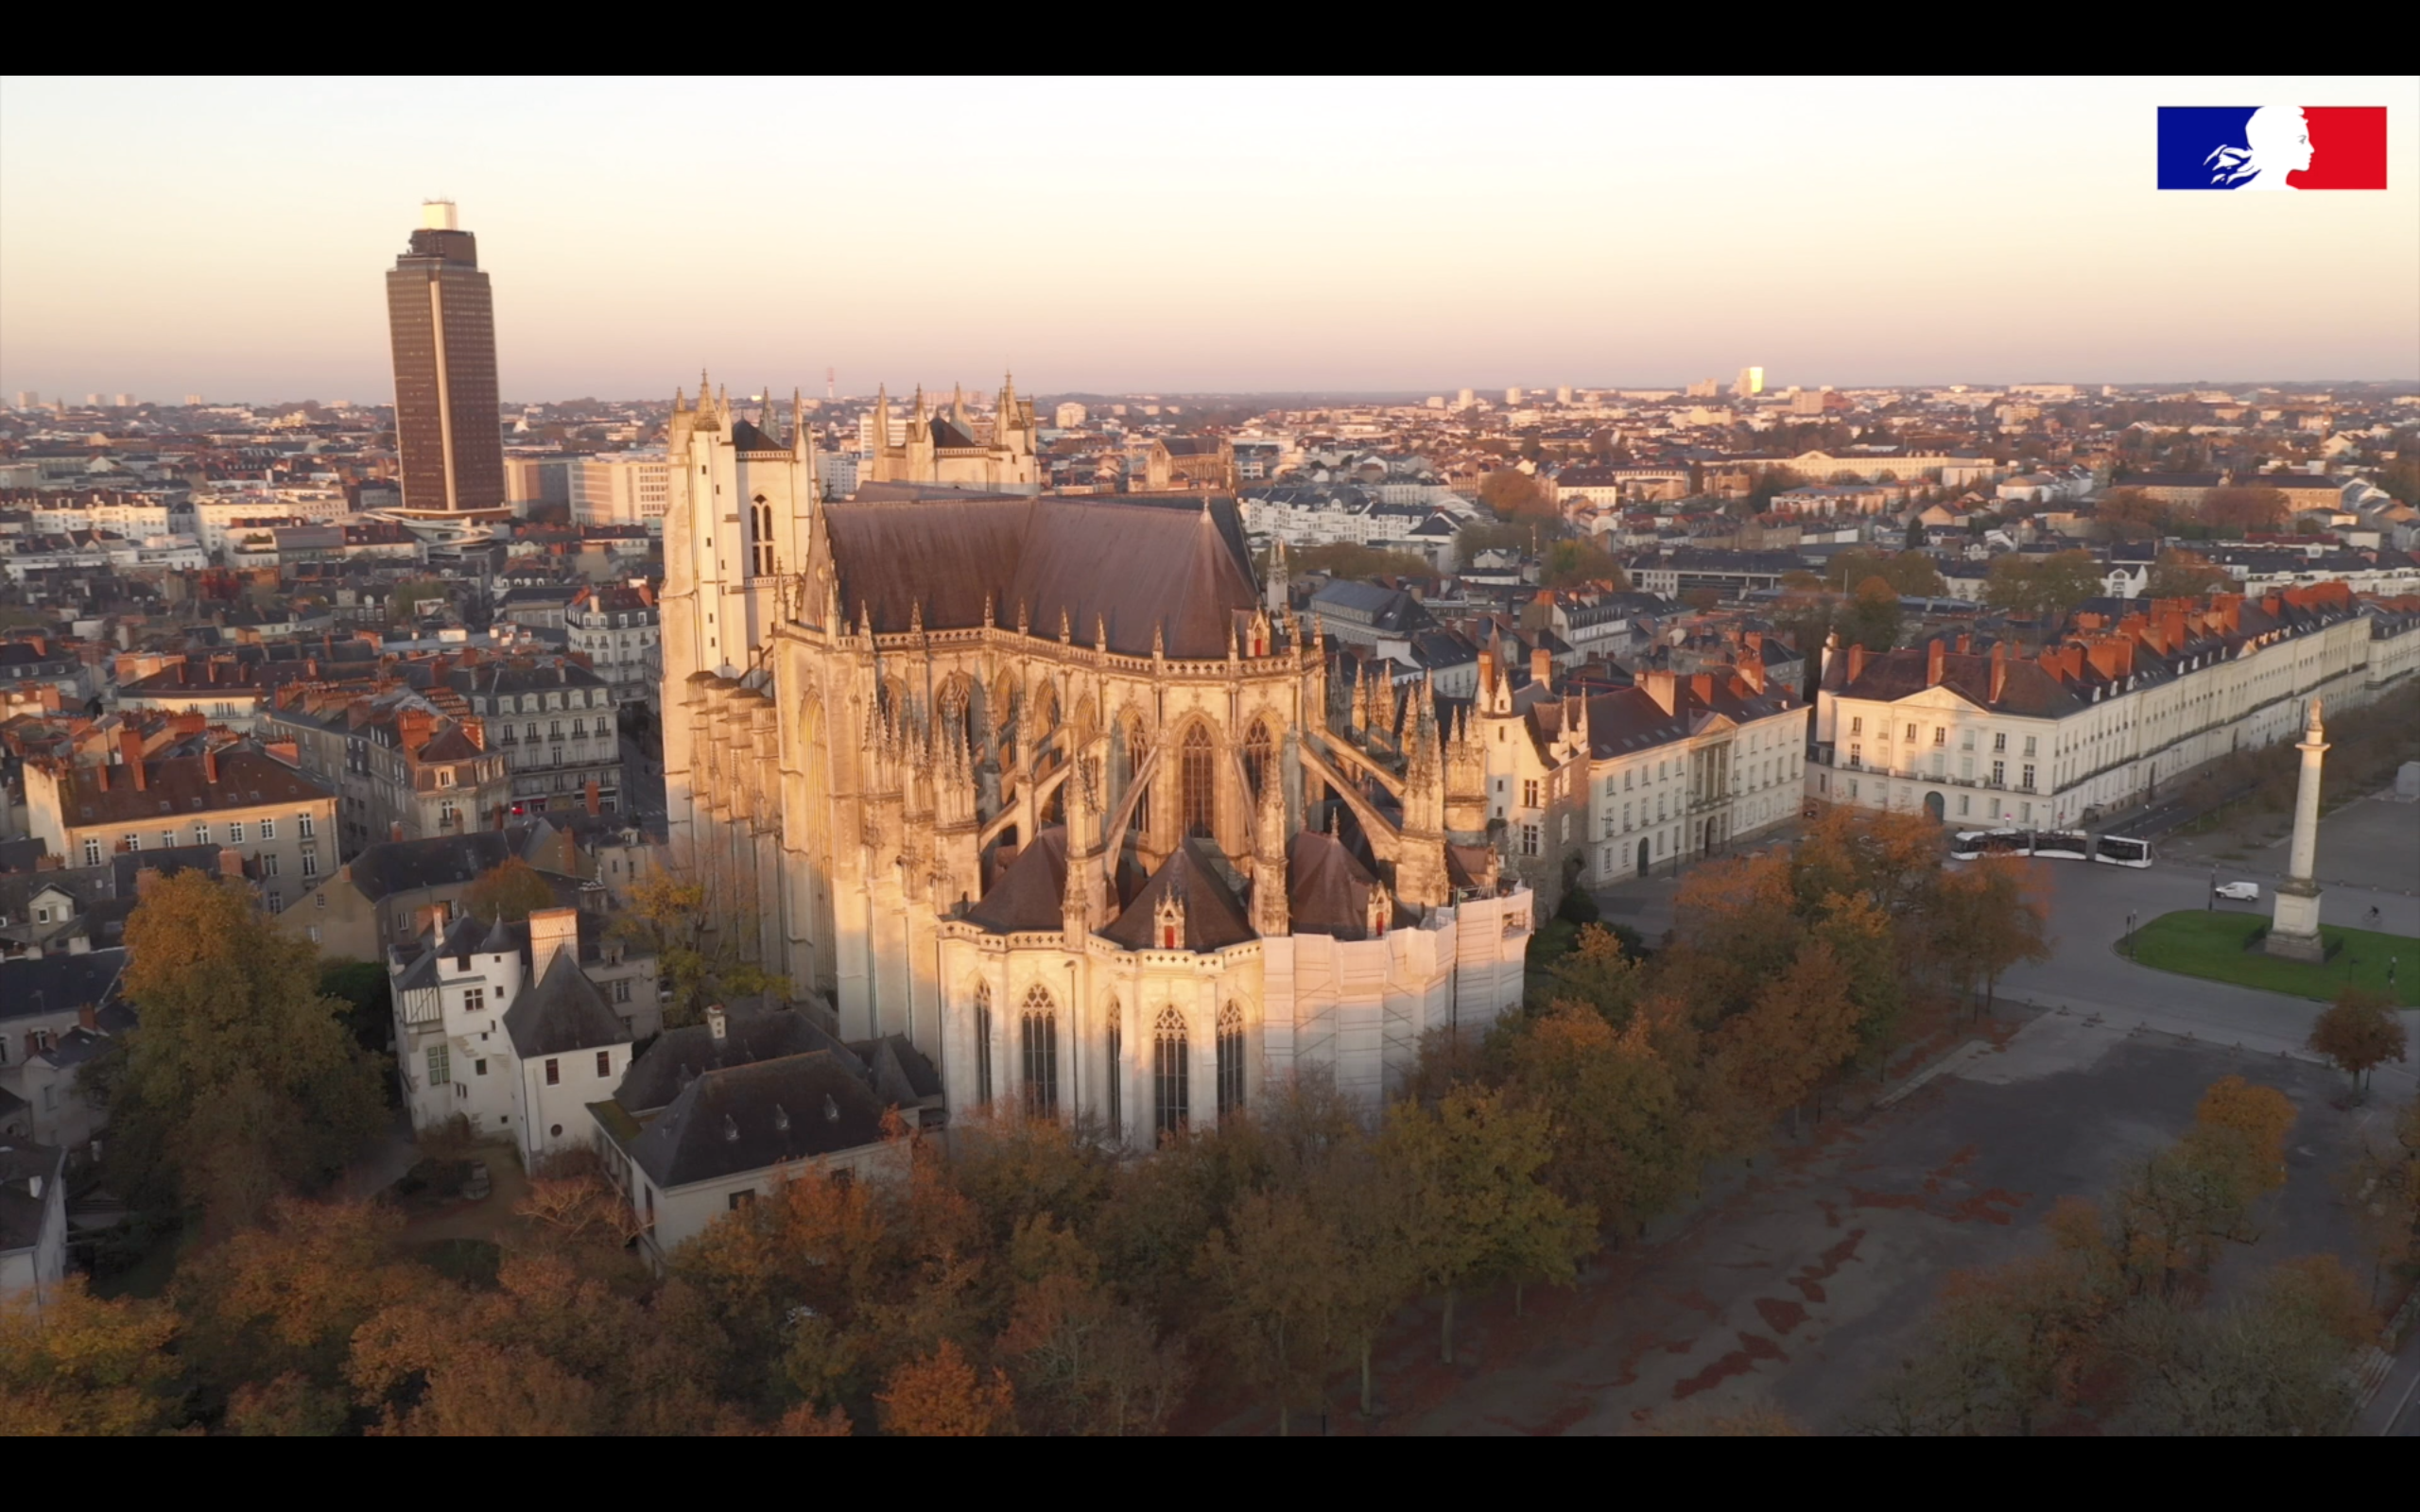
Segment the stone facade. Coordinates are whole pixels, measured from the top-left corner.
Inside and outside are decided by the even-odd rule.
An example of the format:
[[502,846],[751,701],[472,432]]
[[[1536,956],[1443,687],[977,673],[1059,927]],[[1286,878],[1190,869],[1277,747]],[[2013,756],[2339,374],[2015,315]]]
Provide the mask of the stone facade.
[[1314,1064],[1374,1096],[1410,1065],[1424,1032],[1485,1026],[1519,1000],[1532,895],[1499,875],[1485,837],[1478,738],[1419,694],[1348,729],[1334,728],[1316,628],[1264,609],[1231,505],[974,494],[962,500],[821,502],[801,415],[786,447],[704,397],[675,402],[662,622],[669,866],[706,884],[710,907],[752,954],[830,999],[844,1039],[904,1035],[938,1066],[952,1113],[1012,1098],[1037,1109],[1095,1115],[1138,1148],[1160,1129],[1249,1104],[1270,1079]]

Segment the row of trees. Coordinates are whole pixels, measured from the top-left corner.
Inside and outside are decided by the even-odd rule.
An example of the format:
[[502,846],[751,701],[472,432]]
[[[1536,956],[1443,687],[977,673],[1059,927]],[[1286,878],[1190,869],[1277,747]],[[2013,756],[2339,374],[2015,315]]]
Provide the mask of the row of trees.
[[[233,1432],[1157,1432],[1194,1395],[1245,1391],[1288,1425],[1346,1372],[1373,1402],[1379,1332],[1410,1299],[1438,1301],[1441,1354],[1453,1358],[1458,1298],[1479,1287],[1566,1283],[1608,1234],[1618,1244],[1692,1192],[1707,1160],[1750,1152],[1841,1078],[1880,1064],[1897,1039],[1910,984],[1983,985],[2040,944],[2042,912],[2020,861],[1943,872],[1935,831],[1919,818],[1822,819],[1792,853],[1712,863],[1690,875],[1668,948],[1643,961],[1595,927],[1537,971],[1531,1000],[1482,1041],[1440,1038],[1378,1122],[1315,1079],[1276,1091],[1255,1113],[1173,1142],[1148,1162],[1114,1160],[1087,1128],[1006,1117],[954,1128],[949,1150],[915,1143],[908,1181],[888,1185],[798,1179],[726,1216],[655,1276],[632,1257],[630,1212],[593,1167],[576,1162],[533,1180],[519,1233],[487,1269],[409,1249],[389,1209],[220,1188],[215,1162],[158,1143],[156,1159],[214,1215],[163,1300],[100,1302],[72,1287],[42,1329],[0,1342],[6,1410],[121,1432],[183,1426]],[[340,1083],[365,1064],[325,1003],[320,1028],[301,1022],[308,978],[251,993],[227,975],[272,943],[205,880],[153,892],[130,930],[201,996],[276,1012],[314,1045],[305,1080]],[[302,1086],[283,1091],[284,1134],[320,1127],[285,1163],[255,1145],[247,1160],[303,1193],[359,1130],[346,1101]],[[146,1043],[185,989],[147,978],[136,985]]]
[[2266,1271],[2238,1300],[2217,1310],[2203,1305],[2209,1268],[2224,1244],[2252,1240],[2256,1204],[2285,1182],[2284,1142],[2295,1115],[2278,1091],[2230,1076],[2207,1089],[2187,1137],[2130,1170],[2105,1203],[2063,1199],[2047,1221],[2051,1252],[1950,1278],[1925,1327],[1923,1347],[1866,1409],[1867,1431],[1893,1435],[2026,1435],[2075,1424],[2116,1432],[2213,1435],[2342,1433],[2355,1406],[2350,1365],[2377,1336],[2365,1284],[2329,1255],[2296,1258]]

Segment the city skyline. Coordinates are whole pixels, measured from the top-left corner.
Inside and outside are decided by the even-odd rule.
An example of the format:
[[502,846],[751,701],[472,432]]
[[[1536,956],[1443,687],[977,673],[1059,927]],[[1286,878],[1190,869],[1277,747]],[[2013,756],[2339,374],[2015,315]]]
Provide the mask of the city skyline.
[[[2063,81],[1353,83],[817,85],[789,88],[534,84],[10,80],[0,99],[0,391],[390,401],[379,288],[362,271],[392,258],[420,199],[457,198],[496,281],[499,390],[510,401],[667,392],[705,363],[746,383],[838,369],[841,392],[991,385],[1011,369],[1025,392],[1446,392],[1521,386],[1674,387],[1762,365],[1769,386],[2411,380],[2420,341],[2420,232],[2408,141],[2420,89],[2411,79]],[[2156,104],[2269,97],[2389,107],[2389,190],[2262,199],[2152,191],[2151,121]],[[266,194],[247,174],[236,227],[229,165],[278,161],[314,182],[311,194]],[[1099,139],[1094,126],[1150,107],[1172,124]],[[103,206],[157,207],[119,227]]]

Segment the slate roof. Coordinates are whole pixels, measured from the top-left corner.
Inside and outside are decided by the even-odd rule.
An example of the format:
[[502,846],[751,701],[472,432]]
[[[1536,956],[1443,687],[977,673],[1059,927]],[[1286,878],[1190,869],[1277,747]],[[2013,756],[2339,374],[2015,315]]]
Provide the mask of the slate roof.
[[579,969],[576,951],[557,952],[535,988],[522,991],[503,1016],[503,1024],[522,1059],[630,1043],[630,1031],[608,1006],[595,986]]
[[1097,622],[1104,622],[1112,650],[1130,655],[1150,655],[1155,627],[1164,625],[1167,656],[1206,661],[1225,657],[1235,611],[1254,609],[1258,599],[1233,502],[1188,497],[1171,504],[1106,497],[969,495],[959,498],[837,501],[826,510],[844,618],[853,627],[864,610],[877,633],[905,633],[919,606],[926,628],[965,628],[981,625],[987,597],[998,625],[1014,626],[1022,605],[1036,634],[1055,634],[1063,612],[1079,643],[1091,644]]
[[982,899],[967,912],[967,919],[994,934],[1055,930],[1063,926],[1067,836],[1063,826],[1051,826],[1039,832],[1031,844],[1023,849],[994,881]]
[[873,1143],[881,1139],[885,1106],[852,1069],[830,1052],[816,1052],[704,1073],[687,1087],[625,1147],[656,1184],[670,1189]]
[[1368,897],[1376,881],[1335,836],[1306,830],[1294,835],[1288,843],[1287,881],[1289,922],[1294,933],[1322,935],[1348,940],[1366,938]]
[[365,899],[374,902],[402,892],[466,884],[507,859],[519,854],[531,827],[518,824],[504,830],[483,830],[423,839],[383,842],[368,847],[350,863],[350,881]]
[[0,1022],[71,1011],[87,1004],[98,1006],[112,998],[128,955],[122,947],[78,954],[16,957],[0,962]]
[[[2061,718],[2086,707],[2068,688],[2031,658],[2009,657],[2001,698],[1992,699],[1993,658],[1988,655],[1945,653],[1941,685],[1979,708],[2023,716]],[[1841,681],[1841,696],[1893,702],[1928,687],[1927,647],[1888,652],[1868,660],[1859,678]]]
[[1154,914],[1162,898],[1174,894],[1184,904],[1185,929],[1181,948],[1199,953],[1218,950],[1257,937],[1242,902],[1220,875],[1214,850],[1199,838],[1188,838],[1173,851],[1113,922],[1097,933],[1131,950],[1157,949]]
[[638,1114],[668,1106],[688,1084],[706,1072],[839,1047],[804,1015],[791,1010],[733,1009],[726,1012],[726,1036],[717,1041],[704,1023],[666,1030],[648,1050],[633,1060],[614,1093],[614,1101]]
[[741,419],[734,424],[731,440],[734,450],[742,454],[775,453],[787,455],[790,448],[753,422]]

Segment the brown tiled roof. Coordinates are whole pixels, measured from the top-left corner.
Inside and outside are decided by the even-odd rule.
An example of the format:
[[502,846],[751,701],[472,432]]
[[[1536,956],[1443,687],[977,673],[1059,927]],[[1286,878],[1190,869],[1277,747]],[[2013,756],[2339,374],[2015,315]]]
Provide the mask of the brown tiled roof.
[[259,752],[239,749],[220,752],[216,759],[218,782],[205,781],[205,759],[199,755],[145,761],[145,787],[137,788],[128,766],[109,767],[109,788],[101,790],[99,768],[77,767],[68,795],[62,795],[65,821],[72,826],[106,823],[125,823],[276,803],[320,801],[332,796],[302,774]]
[[1165,650],[1172,658],[1202,660],[1225,657],[1236,610],[1250,611],[1258,600],[1230,502],[1186,499],[1166,504],[1115,499],[972,495],[963,499],[834,503],[827,517],[838,571],[843,619],[854,627],[863,608],[877,633],[905,632],[919,604],[925,627],[935,629],[979,626],[988,597],[997,624],[1014,626],[1022,608],[1036,634],[1055,634],[1063,613],[1078,642],[1091,644],[1097,623],[1104,623],[1112,650],[1130,655],[1150,655],[1156,627],[1165,626]]

